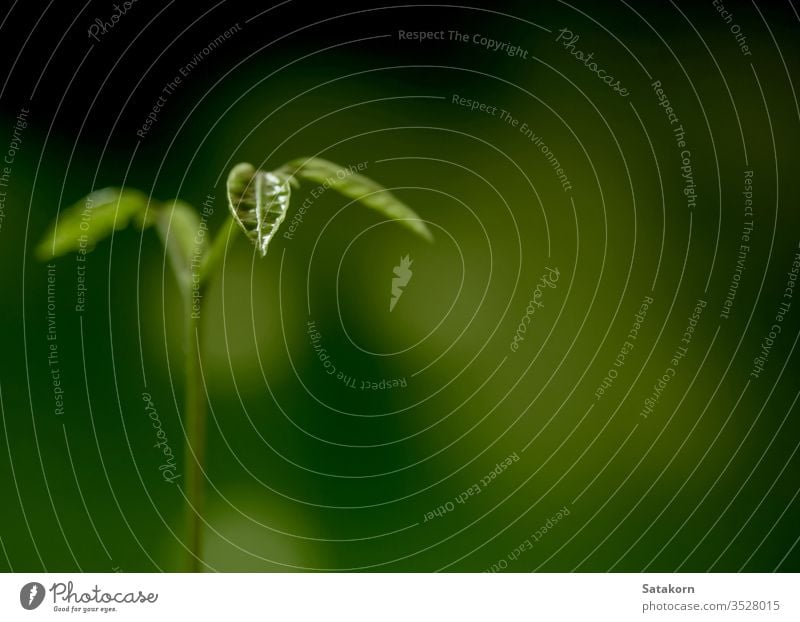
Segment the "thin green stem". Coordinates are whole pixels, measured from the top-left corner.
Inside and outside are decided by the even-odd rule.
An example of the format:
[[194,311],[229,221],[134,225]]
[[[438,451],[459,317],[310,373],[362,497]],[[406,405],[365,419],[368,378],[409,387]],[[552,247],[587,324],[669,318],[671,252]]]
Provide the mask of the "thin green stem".
[[[205,491],[205,464],[207,415],[201,364],[202,342],[202,323],[203,302],[208,283],[215,272],[220,269],[230,236],[236,225],[230,215],[205,252],[197,274],[193,274],[191,266],[187,264],[189,271],[185,292],[187,319],[185,374],[186,378],[185,411],[186,440],[185,455],[186,493],[187,500],[186,523],[188,544],[187,567],[188,572],[201,572],[203,568],[203,518]],[[196,277],[199,296],[196,308],[192,305],[190,280],[193,285]]]
[[[200,358],[201,354],[203,297],[206,287],[200,274],[195,275],[191,261],[192,245],[181,238],[182,229],[178,226],[171,228],[174,212],[162,211],[156,221],[156,227],[164,245],[184,302],[185,324],[185,382],[184,425],[185,429],[184,468],[186,505],[186,534],[188,549],[185,568],[190,572],[201,572],[203,567],[202,530],[204,505],[206,437],[206,401],[202,379]],[[196,285],[199,289],[197,302],[193,298],[193,289]]]
[[203,565],[203,557],[202,518],[204,509],[206,436],[206,404],[201,375],[201,310],[194,313],[189,305],[189,317],[187,321],[185,375],[185,418],[186,436],[185,459],[185,490],[187,499],[186,518],[187,537],[189,548],[187,560],[187,572],[201,572]]
[[205,285],[220,267],[227,249],[231,233],[236,231],[235,221],[229,214],[225,222],[210,245],[203,258],[200,269],[200,277],[201,283]]
[[[206,252],[196,275],[188,265],[189,275],[185,292],[187,319],[186,323],[185,400],[185,422],[186,432],[185,465],[187,506],[186,511],[186,530],[188,543],[187,568],[188,572],[201,572],[203,568],[203,520],[205,489],[205,466],[207,414],[201,363],[202,345],[202,317],[205,295],[210,278],[220,267],[234,222],[230,216]],[[197,303],[193,305],[192,288],[196,282],[199,289]]]

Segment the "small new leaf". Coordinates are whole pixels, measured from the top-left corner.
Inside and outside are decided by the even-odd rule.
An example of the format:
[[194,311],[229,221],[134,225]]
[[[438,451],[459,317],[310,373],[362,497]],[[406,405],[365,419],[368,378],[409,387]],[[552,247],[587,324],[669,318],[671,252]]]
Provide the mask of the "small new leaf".
[[231,215],[249,239],[255,243],[262,256],[266,254],[268,245],[278,230],[286,215],[291,195],[291,186],[286,176],[278,172],[267,172],[255,169],[251,164],[240,163],[231,170],[227,180],[227,193]]
[[125,228],[132,222],[140,228],[150,226],[154,220],[152,213],[145,215],[149,199],[147,195],[137,190],[129,189],[106,188],[93,192],[80,201],[63,211],[35,249],[38,259],[45,260],[82,249],[92,250],[97,243],[110,235],[113,231]]

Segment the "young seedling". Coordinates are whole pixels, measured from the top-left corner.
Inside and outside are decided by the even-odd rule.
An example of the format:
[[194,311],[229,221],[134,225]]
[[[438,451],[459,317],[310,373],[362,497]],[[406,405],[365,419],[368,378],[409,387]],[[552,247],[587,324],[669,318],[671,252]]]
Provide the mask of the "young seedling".
[[203,569],[202,522],[205,486],[204,474],[207,415],[201,375],[202,332],[200,321],[203,311],[192,307],[203,304],[205,290],[221,264],[235,222],[263,257],[289,210],[292,189],[298,190],[302,181],[326,186],[402,225],[429,241],[433,238],[428,228],[415,212],[382,186],[367,177],[320,158],[300,158],[271,171],[258,170],[250,164],[238,164],[230,171],[227,181],[229,217],[212,243],[207,243],[207,236],[196,236],[201,224],[198,212],[180,199],[160,202],[135,189],[107,188],[95,191],[60,214],[35,250],[42,261],[74,252],[85,252],[113,233],[132,224],[140,229],[154,227],[166,251],[184,306],[185,345],[184,456],[186,511],[187,571],[195,572]]

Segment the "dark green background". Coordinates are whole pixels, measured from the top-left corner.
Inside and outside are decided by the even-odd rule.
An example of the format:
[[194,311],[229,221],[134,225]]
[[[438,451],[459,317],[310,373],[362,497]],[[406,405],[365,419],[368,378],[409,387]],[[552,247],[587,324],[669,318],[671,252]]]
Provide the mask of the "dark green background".
[[[0,235],[2,440],[0,444],[0,570],[181,570],[183,496],[163,479],[140,393],[150,391],[173,449],[181,456],[182,309],[156,236],[129,229],[100,244],[88,260],[87,309],[75,313],[75,258],[57,259],[57,339],[65,386],[65,414],[56,416],[47,362],[46,269],[32,251],[56,213],[94,188],[125,183],[163,199],[178,196],[196,205],[215,194],[214,230],[225,216],[224,179],[230,166],[244,160],[271,168],[298,156],[319,155],[343,164],[369,163],[366,173],[391,189],[430,223],[437,239],[431,246],[373,214],[329,192],[314,202],[294,240],[276,239],[264,261],[238,235],[207,300],[204,367],[211,406],[206,562],[215,570],[360,569],[482,571],[505,558],[508,570],[798,571],[798,336],[800,300],[795,299],[760,379],[747,379],[772,321],[800,238],[796,181],[800,112],[797,105],[798,19],[788,6],[725,2],[746,35],[753,56],[745,57],[711,3],[509,3],[489,9],[428,7],[372,9],[344,3],[322,9],[294,1],[247,23],[269,5],[177,3],[164,8],[139,3],[89,52],[88,25],[112,11],[104,4],[11,12],[2,32],[6,86],[0,97],[0,147],[4,147],[22,105],[32,111],[14,167]],[[360,379],[409,377],[407,389],[368,394],[327,378],[307,342],[308,291],[312,315],[336,364]],[[506,109],[540,134],[567,171],[574,190],[564,193],[543,155],[515,129],[495,118],[451,104],[453,93]],[[166,82],[212,39],[237,22],[243,30],[206,58],[168,101],[149,135],[137,145],[136,133]],[[660,79],[686,130],[699,199],[694,209],[685,205],[678,150],[650,83]],[[689,352],[651,417],[638,414],[678,343],[696,298],[708,300]],[[730,320],[718,317],[735,267],[743,217],[743,170],[753,169],[755,230]],[[529,59],[511,58],[469,43],[397,41],[398,29],[476,32],[526,48]],[[585,415],[646,294],[655,298],[641,335],[612,389]],[[627,99],[616,95],[555,42],[555,35],[531,24],[579,33],[579,44],[629,89]],[[518,353],[508,347],[544,267],[560,270]],[[423,516],[465,490],[515,451],[521,458],[477,497],[428,523]],[[395,311],[387,312],[392,266],[410,253],[415,273]],[[507,555],[566,504],[571,513],[515,562]],[[366,350],[387,352],[419,345],[398,356],[371,356],[353,347],[341,327]]]

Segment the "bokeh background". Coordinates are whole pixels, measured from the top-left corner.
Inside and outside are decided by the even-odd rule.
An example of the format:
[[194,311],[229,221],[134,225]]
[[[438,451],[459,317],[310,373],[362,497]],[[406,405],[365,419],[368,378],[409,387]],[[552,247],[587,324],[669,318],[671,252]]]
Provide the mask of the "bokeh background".
[[[462,6],[333,3],[318,6],[296,0],[279,4],[234,2],[136,2],[96,41],[86,33],[96,19],[109,20],[115,9],[106,2],[12,3],[0,22],[0,149],[5,155],[20,113],[29,110],[9,167],[0,223],[1,569],[7,571],[181,571],[184,563],[184,498],[178,485],[164,481],[142,393],[151,394],[167,438],[182,466],[183,322],[186,313],[155,233],[123,229],[88,255],[85,310],[77,311],[76,257],[53,260],[56,341],[64,406],[57,414],[48,351],[48,268],[33,251],[57,213],[92,190],[111,185],[139,188],[157,199],[179,197],[199,207],[212,194],[214,232],[227,216],[224,181],[230,166],[244,160],[270,169],[299,156],[318,156],[364,169],[417,211],[435,233],[432,245],[329,191],[313,201],[292,241],[278,237],[263,260],[241,235],[232,239],[223,269],[206,296],[203,368],[209,406],[205,564],[208,570],[532,571],[799,571],[798,338],[800,299],[784,297],[800,241],[798,205],[798,14],[792,2],[725,2],[731,22],[709,2],[525,2]],[[686,355],[647,418],[640,413],[678,346],[698,298],[707,301]],[[659,79],[685,131],[697,201],[688,205],[676,136],[652,86]],[[743,242],[746,170],[752,170],[753,230],[730,316],[720,317]],[[627,98],[613,91],[555,39],[563,27],[580,37],[575,44],[628,89]],[[509,345],[546,268],[559,269],[557,286],[547,288],[517,351]],[[355,380],[356,389],[326,374],[309,341],[307,322],[314,321],[335,366]],[[136,135],[164,89],[198,54],[202,57],[166,101],[144,139]],[[392,269],[407,254],[414,274],[393,312],[389,312]],[[759,378],[750,375],[782,301],[791,303]],[[619,368],[613,366],[645,296],[653,299],[633,349]],[[541,149],[519,130],[524,122],[559,160],[572,186],[566,192]],[[515,57],[472,42],[475,34],[521,47]],[[444,31],[446,40],[400,41],[399,31]],[[406,387],[362,391],[361,382],[403,378]],[[499,109],[495,115],[452,103],[454,94]],[[610,368],[619,374],[599,400],[595,392]],[[237,31],[207,55],[201,50],[238,23]],[[516,457],[485,487],[479,482],[510,456]],[[308,186],[294,196],[294,210],[310,195]],[[466,42],[449,39],[449,30],[469,35]],[[482,492],[455,500],[476,484]]]

